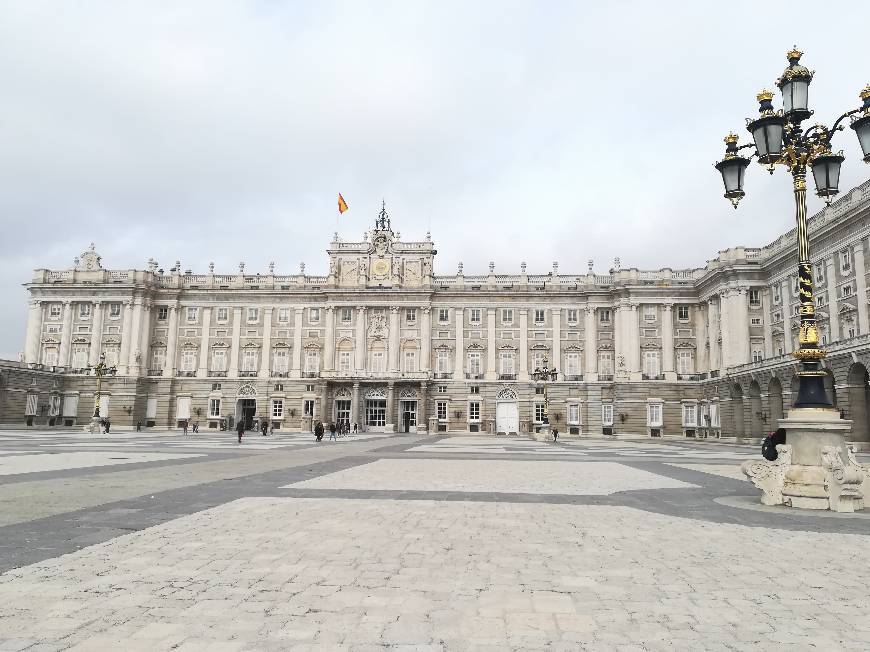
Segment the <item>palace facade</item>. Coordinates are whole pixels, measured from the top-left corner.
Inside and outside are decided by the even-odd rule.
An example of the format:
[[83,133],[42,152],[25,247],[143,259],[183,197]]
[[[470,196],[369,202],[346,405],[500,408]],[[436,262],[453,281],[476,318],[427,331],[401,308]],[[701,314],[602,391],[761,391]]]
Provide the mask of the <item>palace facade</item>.
[[[788,409],[796,363],[791,357],[798,327],[795,236],[793,230],[762,248],[730,247],[697,269],[638,270],[615,263],[608,273],[596,273],[590,260],[585,271],[530,273],[518,262],[519,273],[474,275],[435,275],[437,249],[430,237],[406,241],[392,227],[384,209],[358,243],[335,239],[328,245],[329,273],[325,277],[299,274],[251,273],[241,263],[237,274],[192,274],[177,263],[165,273],[154,260],[143,270],[105,269],[93,245],[67,270],[38,269],[28,286],[31,300],[22,362],[6,364],[2,420],[37,425],[75,425],[90,421],[96,381],[91,370],[103,356],[118,374],[104,379],[101,411],[118,426],[178,427],[182,421],[198,421],[202,429],[228,427],[236,420],[269,419],[280,429],[309,430],[314,419],[355,421],[365,430],[512,433],[530,432],[542,421],[546,395],[551,423],[566,435],[631,433],[655,436],[762,437]],[[870,441],[867,422],[867,360],[870,347],[867,289],[870,182],[854,189],[810,219],[820,330],[829,353],[830,391],[854,423],[853,440]],[[547,360],[559,373],[545,389],[531,374]],[[10,377],[26,372],[43,379],[29,387],[12,387]]]

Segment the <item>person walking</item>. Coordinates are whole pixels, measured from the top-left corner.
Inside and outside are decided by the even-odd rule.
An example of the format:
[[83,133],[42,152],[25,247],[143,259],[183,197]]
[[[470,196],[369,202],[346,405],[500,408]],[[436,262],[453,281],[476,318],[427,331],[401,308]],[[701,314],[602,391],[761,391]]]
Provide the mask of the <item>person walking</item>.
[[237,428],[236,426],[238,437],[238,443],[241,444],[243,435],[245,430],[245,424],[244,419],[240,419],[237,423]]
[[198,433],[198,421],[195,421],[194,420],[192,429],[193,433]]
[[274,434],[275,424],[274,420],[269,423],[269,433],[270,435]]
[[261,421],[261,431],[263,437],[267,436],[269,424],[268,420],[265,420],[265,419]]
[[142,431],[141,430],[141,421],[137,421],[136,430],[138,432]]
[[553,441],[555,443],[557,443],[558,435],[559,434],[557,429],[555,428],[554,427],[552,431]]
[[183,419],[182,423],[183,431],[183,435],[186,436],[188,435],[188,421]]
[[110,419],[107,417],[105,420],[105,427],[104,434],[109,434],[111,425],[110,423]]
[[354,422],[353,427],[353,434],[357,434],[358,430],[358,423]]
[[315,436],[317,442],[321,442],[324,434],[324,428],[322,422],[318,420],[315,422],[314,431]]
[[330,436],[329,439],[337,441],[336,432],[336,424],[333,422],[331,422],[329,428],[330,432]]

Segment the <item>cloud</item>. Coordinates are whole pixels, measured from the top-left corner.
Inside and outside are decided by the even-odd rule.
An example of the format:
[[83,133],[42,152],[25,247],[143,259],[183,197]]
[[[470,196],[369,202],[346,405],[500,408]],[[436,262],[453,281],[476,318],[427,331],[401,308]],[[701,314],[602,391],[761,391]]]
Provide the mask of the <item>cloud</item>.
[[[722,154],[722,136],[755,112],[754,93],[773,82],[785,66],[784,52],[795,39],[818,74],[811,88],[812,104],[823,121],[857,104],[857,93],[868,78],[862,43],[870,9],[843,3],[850,18],[821,33],[806,19],[782,42],[757,36],[787,11],[810,17],[817,7],[808,3],[733,3],[716,10],[706,3],[440,2],[202,2],[91,3],[6,2],[0,24],[0,209],[5,233],[0,243],[0,290],[6,309],[0,317],[0,355],[13,358],[23,345],[26,294],[21,287],[35,267],[63,268],[93,240],[110,268],[143,268],[148,257],[202,271],[210,261],[230,272],[243,259],[252,271],[265,270],[272,259],[283,273],[292,273],[303,259],[313,274],[326,271],[325,247],[335,226],[335,194],[341,190],[351,207],[337,226],[344,237],[357,239],[370,225],[385,197],[396,228],[409,238],[431,231],[439,250],[436,273],[453,273],[461,259],[467,273],[483,272],[491,259],[499,271],[516,271],[523,259],[532,271],[585,271],[588,258],[603,272],[617,255],[625,265],[648,268],[698,266],[729,245],[761,246],[792,226],[793,214],[788,180],[781,170],[772,180],[757,167],[747,175],[748,196],[736,213],[722,197],[721,183],[711,164]],[[867,177],[851,131],[839,137],[847,155],[842,182],[844,189]],[[741,29],[729,27],[745,15],[752,20]]]

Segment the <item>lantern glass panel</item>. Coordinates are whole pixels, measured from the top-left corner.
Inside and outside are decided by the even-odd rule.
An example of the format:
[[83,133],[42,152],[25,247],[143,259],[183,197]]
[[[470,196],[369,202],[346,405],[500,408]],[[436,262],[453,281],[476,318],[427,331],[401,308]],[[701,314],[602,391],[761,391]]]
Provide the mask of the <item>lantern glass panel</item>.
[[870,116],[867,116],[855,121],[852,125],[852,127],[856,132],[863,153],[865,157],[870,156]]
[[824,156],[817,159],[813,162],[812,169],[816,185],[817,194],[821,196],[828,196],[838,194],[839,177],[842,162],[842,158],[837,156]]
[[782,87],[783,103],[783,108],[785,113],[789,113],[795,110],[805,111],[808,107],[808,90],[809,82],[801,79],[796,79],[784,83]]

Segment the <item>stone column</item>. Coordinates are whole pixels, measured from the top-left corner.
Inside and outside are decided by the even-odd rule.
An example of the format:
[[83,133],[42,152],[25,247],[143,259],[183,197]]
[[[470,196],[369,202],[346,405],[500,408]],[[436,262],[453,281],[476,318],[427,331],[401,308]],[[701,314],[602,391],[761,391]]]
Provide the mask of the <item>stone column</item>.
[[304,308],[297,306],[294,310],[294,327],[292,359],[291,378],[301,378],[302,341],[303,316]]
[[[43,306],[40,300],[30,300],[26,332],[24,358],[25,363],[38,363],[40,360],[40,344],[43,320]],[[62,367],[65,363],[59,359],[57,364]]]
[[732,364],[738,365],[747,363],[751,361],[751,353],[749,329],[749,288],[738,288],[732,296],[733,315],[732,322],[731,336],[734,340]]
[[427,306],[420,307],[421,317],[421,358],[420,371],[429,373],[431,366],[431,309]]
[[394,402],[395,387],[393,381],[389,381],[387,387],[386,418],[386,430],[389,432],[395,432],[395,426],[396,422],[395,415],[395,400]]
[[519,372],[518,381],[529,381],[529,371],[528,367],[529,361],[528,332],[528,311],[525,307],[519,310],[520,341],[519,350]]
[[[782,282],[781,295],[782,300],[781,304],[782,308],[784,337],[783,341],[785,353],[791,353],[794,349],[794,342],[791,330],[791,322],[792,316],[789,298],[791,297],[790,279],[788,278]],[[831,341],[839,339],[839,329],[836,300],[829,307],[829,314],[831,315],[830,330]],[[833,275],[828,280],[829,286],[833,283]],[[835,287],[833,290],[829,287],[829,291],[835,292]],[[832,261],[830,270],[834,269]]]
[[327,306],[325,310],[325,319],[324,352],[323,371],[333,371],[335,367],[335,308],[332,306]]
[[453,376],[455,380],[464,380],[464,358],[465,354],[464,347],[464,310],[461,308],[454,309],[455,323],[455,362]]
[[629,363],[627,359],[627,349],[625,341],[624,328],[624,317],[625,309],[621,303],[613,305],[613,326],[614,366],[614,378],[619,373],[620,367],[620,358],[624,359],[626,367]]
[[128,362],[128,373],[131,375],[139,375],[140,368],[137,360],[137,356],[141,356],[140,345],[142,326],[142,299],[134,299],[132,326],[130,333],[130,346]]
[[360,423],[360,383],[358,382],[353,383],[351,413],[351,423]]
[[[238,378],[239,366],[240,339],[242,316],[242,307],[233,307],[233,318],[232,333],[230,353],[230,359],[228,365],[228,370],[227,377],[232,378]],[[299,350],[298,347],[294,353]]]
[[420,386],[420,399],[418,403],[417,424],[417,431],[418,433],[427,431],[428,420],[427,417],[428,383],[424,381]]
[[728,367],[733,366],[733,347],[734,343],[732,340],[732,311],[733,305],[730,299],[732,290],[727,290],[720,294],[720,308],[721,356],[721,368],[724,374]]
[[147,374],[148,363],[151,341],[151,327],[153,311],[153,303],[150,301],[143,301],[142,326],[140,333],[140,344],[139,348],[140,354],[140,372]]
[[209,307],[204,307],[202,311],[202,329],[200,341],[199,359],[196,373],[196,377],[203,378],[208,376],[208,361],[210,334],[211,314],[212,309]]
[[98,364],[101,351],[104,310],[104,307],[101,301],[94,301],[92,309],[92,330],[89,354],[89,364],[94,365]]
[[867,289],[865,260],[864,249],[864,240],[862,239],[853,246],[854,264],[855,268],[858,317],[858,334],[862,335],[870,332],[870,322],[868,322],[868,310]]
[[[132,344],[133,316],[133,300],[130,299],[124,302],[124,316],[123,320],[119,367],[119,373],[122,375],[128,375],[129,371],[129,361],[130,351]],[[177,332],[177,317],[176,319],[176,334]]]
[[487,380],[496,380],[498,377],[498,371],[496,367],[496,346],[497,348],[495,322],[496,318],[495,313],[495,308],[487,308],[487,360],[486,369],[484,377]]
[[630,369],[634,379],[640,379],[641,370],[640,355],[640,345],[638,315],[638,304],[632,302],[629,306],[627,313],[627,324],[629,339],[631,343],[630,356]]
[[764,288],[761,293],[762,303],[762,314],[764,342],[764,358],[767,359],[773,357],[773,347],[771,318],[771,298],[769,288]]
[[390,307],[388,359],[388,370],[392,373],[398,373],[399,369],[399,351],[400,343],[399,320],[399,307]]
[[177,370],[177,350],[178,328],[178,307],[176,303],[169,306],[168,337],[166,360],[165,366],[170,377],[175,377]]
[[596,311],[595,307],[587,305],[584,311],[584,333],[585,361],[584,378],[587,382],[597,380],[597,334]]
[[357,306],[357,316],[355,340],[355,350],[354,361],[355,367],[358,372],[362,372],[367,368],[366,359],[366,307],[362,306]]
[[262,378],[270,378],[272,370],[271,349],[271,340],[273,311],[273,307],[264,307],[264,314],[262,348],[262,353],[260,366],[258,376]]
[[721,353],[719,345],[719,316],[717,300],[719,298],[715,295],[708,300],[708,334],[710,346],[710,358],[709,365],[711,370],[721,370]]
[[59,353],[59,366],[70,366],[70,352],[72,336],[72,302],[66,299],[63,303],[63,313],[61,335],[61,341]]
[[563,370],[563,361],[561,358],[561,308],[554,308],[551,310],[552,318],[552,354],[551,369],[556,369],[558,372],[557,378],[564,377]]
[[320,418],[327,430],[326,426],[331,420],[331,410],[329,410],[328,397],[328,386],[326,381],[324,381],[321,387],[321,392],[320,401],[321,405]]
[[673,304],[668,303],[661,305],[662,311],[662,335],[663,357],[663,370],[666,380],[676,380],[676,375],[674,351]]
[[697,363],[696,370],[700,373],[710,372],[710,362],[708,354],[708,335],[706,316],[704,310],[704,303],[699,303],[695,311],[695,335]]

